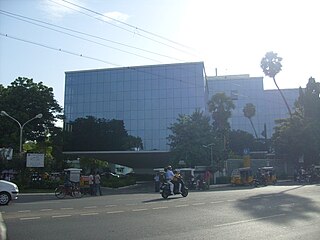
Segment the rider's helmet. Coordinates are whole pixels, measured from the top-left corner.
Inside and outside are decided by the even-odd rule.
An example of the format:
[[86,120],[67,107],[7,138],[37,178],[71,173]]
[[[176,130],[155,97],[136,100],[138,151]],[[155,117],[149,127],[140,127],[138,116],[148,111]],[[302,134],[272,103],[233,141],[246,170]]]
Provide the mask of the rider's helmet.
[[167,168],[168,170],[172,170],[172,168],[170,164]]

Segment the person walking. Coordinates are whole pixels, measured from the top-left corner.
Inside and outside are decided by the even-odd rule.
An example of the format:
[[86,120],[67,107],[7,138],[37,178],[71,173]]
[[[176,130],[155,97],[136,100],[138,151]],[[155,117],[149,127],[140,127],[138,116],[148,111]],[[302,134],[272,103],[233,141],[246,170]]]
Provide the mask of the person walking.
[[100,171],[98,171],[95,176],[94,178],[95,186],[95,194],[96,196],[98,192],[100,196],[102,196],[101,187],[101,178],[99,172]]
[[90,191],[90,195],[93,196],[95,191],[94,186],[94,177],[92,173],[90,173],[89,178],[89,183]]

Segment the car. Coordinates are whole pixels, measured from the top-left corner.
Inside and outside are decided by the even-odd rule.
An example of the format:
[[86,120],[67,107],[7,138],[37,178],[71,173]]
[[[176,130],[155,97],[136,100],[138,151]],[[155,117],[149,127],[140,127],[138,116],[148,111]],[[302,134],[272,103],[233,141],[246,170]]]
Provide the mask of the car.
[[14,183],[8,181],[2,180],[0,180],[0,205],[8,205],[11,200],[13,200],[17,199],[19,194],[19,190],[18,186]]

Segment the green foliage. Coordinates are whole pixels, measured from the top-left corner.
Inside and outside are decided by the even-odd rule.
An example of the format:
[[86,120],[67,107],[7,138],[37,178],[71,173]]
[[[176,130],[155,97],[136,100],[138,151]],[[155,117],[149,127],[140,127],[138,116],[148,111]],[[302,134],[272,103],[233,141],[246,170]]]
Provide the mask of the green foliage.
[[96,170],[97,169],[104,169],[108,167],[108,163],[105,161],[100,160],[92,158],[81,158],[80,161],[80,166],[82,170],[83,173],[89,173]]
[[251,103],[247,103],[243,109],[244,116],[249,119],[250,122],[255,134],[255,137],[258,138],[256,130],[252,121],[252,117],[256,116],[255,115],[256,110],[254,105]]
[[121,151],[126,150],[130,150],[133,148],[143,148],[141,138],[135,137],[128,134],[124,126],[124,122],[121,120],[108,120],[92,117],[94,116],[88,116],[85,118],[79,118],[69,124],[72,126],[72,131],[63,133],[65,137],[64,146],[64,150],[71,151],[97,151],[101,150],[106,151],[114,150]]
[[212,133],[212,128],[209,121],[210,121],[209,117],[205,116],[203,112],[196,110],[191,116],[187,115],[179,115],[176,123],[172,124],[169,129],[173,132],[168,137],[170,147],[174,155],[176,160],[175,165],[178,166],[177,164],[180,160],[184,160],[187,166],[192,167],[196,165],[210,165],[210,155],[207,151],[203,146],[215,141],[214,135]]
[[231,110],[235,108],[235,106],[231,98],[226,96],[225,93],[218,93],[214,95],[213,95],[211,99],[208,103],[209,112],[211,112],[213,121],[213,126],[218,130],[222,131],[226,131],[230,129],[230,125],[228,121],[228,120],[231,116]]
[[[62,109],[54,98],[53,89],[45,86],[41,83],[34,83],[32,79],[18,77],[8,88],[1,87],[0,96],[0,110],[5,111],[11,116],[18,120],[22,124],[29,120],[40,113],[43,115],[41,119],[36,119],[25,125],[23,133],[23,142],[26,140],[35,140],[42,143],[45,139],[45,134],[52,132],[55,120],[61,116]],[[20,136],[19,127],[17,123],[7,117],[1,117],[0,126],[1,135],[0,138],[0,146],[7,147],[13,147],[17,152],[19,148],[19,138]]]
[[288,160],[297,164],[299,157],[303,156],[305,166],[308,166],[312,164],[319,164],[320,162],[320,109],[320,84],[316,82],[313,78],[310,78],[305,90],[300,89],[299,97],[295,104],[296,109],[291,118],[278,120],[276,123],[278,124],[275,130],[275,132],[272,138],[275,150],[277,154],[284,157]]
[[118,178],[112,177],[108,178],[102,177],[101,182],[102,180],[102,186],[105,187],[116,188],[133,185],[137,182],[136,181],[134,177],[128,176],[130,177]]
[[282,60],[283,59],[276,54],[278,53],[271,52],[267,52],[265,56],[265,57],[262,58],[260,65],[265,75],[271,77],[273,80],[285,104],[288,110],[288,112],[292,117],[292,113],[290,108],[283,94],[276,81],[275,77],[281,70],[282,66],[281,62]]
[[273,78],[281,71],[282,65],[281,63],[282,59],[281,57],[278,57],[278,54],[271,51],[266,53],[265,57],[262,58],[260,65],[265,75],[270,77]]

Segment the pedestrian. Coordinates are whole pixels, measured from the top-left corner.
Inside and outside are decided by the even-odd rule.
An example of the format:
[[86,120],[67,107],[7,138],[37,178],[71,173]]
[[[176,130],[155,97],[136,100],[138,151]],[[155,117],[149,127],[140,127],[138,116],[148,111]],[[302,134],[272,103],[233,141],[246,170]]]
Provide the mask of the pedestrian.
[[154,176],[155,186],[155,192],[159,192],[160,190],[160,178],[159,173],[156,173],[155,178]]
[[99,171],[98,171],[95,176],[94,180],[95,184],[95,195],[97,195],[97,191],[101,197],[102,196],[101,187],[101,178],[99,174]]
[[93,196],[95,191],[94,182],[94,177],[92,173],[90,173],[89,178],[90,193],[91,196]]

